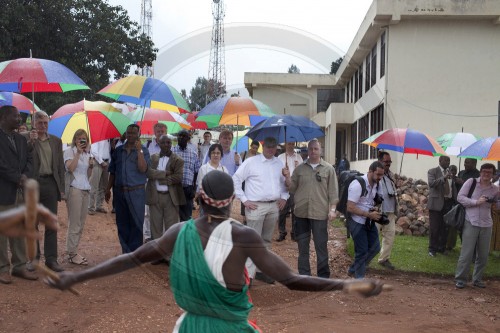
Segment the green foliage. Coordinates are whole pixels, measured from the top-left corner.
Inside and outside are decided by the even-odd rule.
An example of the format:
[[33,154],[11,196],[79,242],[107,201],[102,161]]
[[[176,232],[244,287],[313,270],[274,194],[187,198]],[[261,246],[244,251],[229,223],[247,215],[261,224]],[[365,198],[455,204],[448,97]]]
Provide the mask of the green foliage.
[[[408,272],[423,273],[434,275],[439,275],[453,278],[460,253],[460,248],[458,245],[455,249],[444,255],[438,253],[436,257],[430,257],[427,250],[428,246],[428,237],[404,236],[396,236],[390,260],[397,270]],[[498,251],[490,254],[487,266],[484,273],[484,277],[500,277],[500,254]],[[347,244],[348,253],[354,258],[354,243],[350,237]],[[370,262],[370,267],[376,269],[386,269],[379,265],[378,266],[377,257]]]
[[109,5],[106,0],[4,0],[0,14],[0,25],[3,34],[0,40],[0,61],[29,57],[31,49],[33,57],[53,60],[62,63],[73,71],[91,88],[93,92],[74,92],[74,96],[66,94],[36,94],[37,104],[50,113],[69,100],[75,101],[84,97],[94,99],[93,93],[107,85],[111,79],[118,79],[128,74],[132,65],[143,66],[152,64],[156,57],[157,50],[151,39],[140,33],[139,23],[131,21],[126,10],[122,7]]
[[339,67],[342,62],[344,57],[340,57],[331,64],[331,69],[330,74],[336,74],[336,71],[337,73]]
[[208,81],[205,77],[197,77],[195,84],[191,89],[188,103],[192,111],[199,110],[206,106],[206,93],[207,89]]
[[300,73],[300,69],[295,65],[293,64],[289,67],[288,72],[289,73],[294,73],[296,74]]

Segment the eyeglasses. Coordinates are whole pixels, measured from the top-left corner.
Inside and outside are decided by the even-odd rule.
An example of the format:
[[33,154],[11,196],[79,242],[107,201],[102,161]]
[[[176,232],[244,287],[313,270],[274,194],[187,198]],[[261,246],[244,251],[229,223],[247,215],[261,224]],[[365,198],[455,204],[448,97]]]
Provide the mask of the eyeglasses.
[[317,181],[320,182],[322,181],[322,178],[319,172],[317,172],[315,176]]
[[384,161],[385,164],[392,164],[392,161]]

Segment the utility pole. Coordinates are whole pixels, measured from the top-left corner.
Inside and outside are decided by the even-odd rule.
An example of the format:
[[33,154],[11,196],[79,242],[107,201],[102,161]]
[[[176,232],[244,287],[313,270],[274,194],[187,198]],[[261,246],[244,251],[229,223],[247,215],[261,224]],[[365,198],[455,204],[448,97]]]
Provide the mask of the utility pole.
[[[141,17],[140,21],[142,33],[148,37],[152,40],[153,36],[152,27],[152,0],[141,0]],[[153,77],[154,75],[153,66],[147,66],[147,65],[143,67],[138,69],[138,74],[148,77]]]

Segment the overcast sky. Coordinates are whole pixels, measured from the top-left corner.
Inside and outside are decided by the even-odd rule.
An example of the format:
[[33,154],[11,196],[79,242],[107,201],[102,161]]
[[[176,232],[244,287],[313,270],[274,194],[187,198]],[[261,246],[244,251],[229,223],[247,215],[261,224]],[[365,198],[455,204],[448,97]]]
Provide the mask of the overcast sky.
[[[316,35],[332,44],[344,54],[348,48],[373,0],[310,0],[306,1],[288,0],[254,0],[250,1],[232,0],[223,0],[225,5],[224,24],[251,23],[268,23],[284,25]],[[153,8],[153,40],[156,47],[160,48],[194,31],[212,26],[212,0],[152,0]],[[243,87],[243,72],[286,72],[292,63],[296,65],[302,73],[319,73],[318,69],[298,57],[271,49],[265,50],[261,48],[246,48],[226,51],[226,80],[229,89],[237,90]],[[178,90],[185,89],[189,92],[198,76],[208,77],[208,55],[192,61],[186,66],[169,76],[168,82]],[[133,20],[140,22],[141,0],[108,0],[110,4],[123,6]]]

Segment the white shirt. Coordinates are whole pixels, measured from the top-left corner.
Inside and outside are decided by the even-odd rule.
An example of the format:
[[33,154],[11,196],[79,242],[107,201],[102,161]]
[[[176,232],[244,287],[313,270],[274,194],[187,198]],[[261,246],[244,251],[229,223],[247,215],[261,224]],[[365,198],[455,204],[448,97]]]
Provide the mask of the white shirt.
[[93,143],[92,142],[91,149],[91,153],[97,162],[98,164],[102,164],[106,159],[108,163],[110,159],[110,144],[108,140],[105,140]]
[[156,138],[153,138],[153,139],[149,145],[148,147],[148,151],[149,151],[151,157],[154,154],[159,154],[161,150],[160,146],[159,145],[156,141]]
[[[271,201],[281,199],[287,200],[289,195],[285,185],[285,179],[281,172],[285,165],[275,156],[270,159],[266,159],[263,153],[259,155],[246,159],[233,176],[236,196],[243,202],[249,201]],[[242,190],[242,182],[245,181],[245,191]]]
[[203,179],[205,175],[214,170],[217,170],[222,171],[229,174],[228,169],[224,167],[219,162],[219,165],[215,168],[208,163],[206,163],[201,166],[198,172],[197,181],[196,180],[197,188],[197,192],[199,192],[201,188],[202,182]]
[[[72,182],[71,182],[70,186],[74,187],[80,190],[90,190],[91,188],[87,174],[87,172],[89,165],[89,158],[92,156],[88,153],[84,152],[80,154],[77,166],[73,172],[72,171],[74,178]],[[77,152],[76,147],[68,147],[64,152],[63,156],[66,169],[67,171],[66,161],[74,159]]]
[[286,167],[286,160],[288,163],[288,167],[290,174],[291,177],[293,173],[293,172],[296,167],[295,162],[297,162],[297,166],[302,163],[303,163],[303,160],[301,156],[295,152],[291,155],[290,155],[286,152],[279,155],[278,158]]
[[[157,170],[166,171],[166,167],[169,160],[169,158],[168,156],[164,156],[159,159]],[[157,191],[165,192],[168,191],[168,185],[160,185],[158,180],[155,180],[155,183]]]
[[[348,190],[348,201],[354,202],[357,208],[361,209],[362,211],[369,212],[370,209],[373,208],[374,198],[377,192],[377,186],[375,183],[373,188],[368,181],[367,175],[361,176],[365,182],[367,192],[366,196],[362,196],[362,188],[360,182],[354,179],[350,184]],[[352,219],[356,222],[364,225],[365,223],[366,217],[353,214],[351,214]]]

